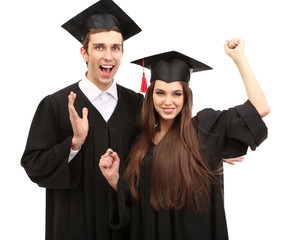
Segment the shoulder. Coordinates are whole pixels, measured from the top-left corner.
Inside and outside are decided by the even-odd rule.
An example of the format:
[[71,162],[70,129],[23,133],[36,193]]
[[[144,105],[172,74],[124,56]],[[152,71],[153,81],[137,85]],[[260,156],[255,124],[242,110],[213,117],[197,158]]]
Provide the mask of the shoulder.
[[76,92],[74,93],[78,93],[79,92],[79,88],[78,83],[79,82],[75,83],[64,88],[50,95],[50,96],[59,101],[63,100],[67,101],[67,98],[71,91]]
[[140,103],[143,101],[143,97],[144,98],[142,94],[134,92],[133,90],[129,89],[118,84],[117,85],[118,97],[123,99],[130,103],[132,102],[141,104]]
[[242,104],[234,107],[228,108],[230,109],[219,111],[221,110],[215,110],[211,108],[208,108],[201,111],[197,113],[197,114],[194,118],[198,124],[200,126],[206,128],[210,128],[218,124],[225,124],[229,123],[230,124],[234,124],[240,121],[247,121],[247,119],[252,119],[251,121],[259,119],[259,115],[256,110],[250,102],[249,100]]
[[39,104],[38,108],[52,108],[55,110],[56,108],[60,108],[60,105],[63,105],[64,107],[68,105],[68,95],[69,95],[71,91],[76,92],[78,92],[79,86],[78,88],[78,83],[74,83],[74,84],[68,86],[56,92],[51,94],[44,97]]
[[132,98],[136,98],[138,99],[143,98],[143,95],[125,87],[118,84],[117,85],[117,90],[119,95],[128,97]]
[[218,110],[215,110],[211,108],[206,108],[197,113],[194,119],[201,128],[208,129],[212,127],[215,123],[224,118],[227,112],[227,110],[222,111]]

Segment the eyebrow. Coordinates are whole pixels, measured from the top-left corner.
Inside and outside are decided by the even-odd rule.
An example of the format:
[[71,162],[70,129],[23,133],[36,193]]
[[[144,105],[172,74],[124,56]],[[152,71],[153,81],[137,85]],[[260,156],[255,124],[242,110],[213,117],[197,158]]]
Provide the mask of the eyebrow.
[[[93,43],[93,46],[103,46],[107,44],[104,43]],[[122,46],[122,44],[114,43],[115,44],[111,44],[111,46]]]
[[[175,90],[171,91],[173,92],[183,92],[183,90],[179,89]],[[165,90],[157,88],[156,87],[155,91],[163,91],[164,93]]]

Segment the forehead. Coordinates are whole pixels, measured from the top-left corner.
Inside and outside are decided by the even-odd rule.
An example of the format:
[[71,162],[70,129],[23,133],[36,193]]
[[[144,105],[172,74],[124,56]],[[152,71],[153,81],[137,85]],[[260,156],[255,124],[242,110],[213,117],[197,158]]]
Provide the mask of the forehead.
[[112,31],[104,31],[106,32],[95,33],[91,34],[90,37],[90,43],[93,44],[97,43],[104,44],[122,44],[122,34],[120,32]]
[[168,83],[164,81],[160,80],[156,80],[154,87],[154,89],[160,89],[166,91],[173,91],[180,90],[182,91],[183,89],[181,84],[180,81],[176,81]]

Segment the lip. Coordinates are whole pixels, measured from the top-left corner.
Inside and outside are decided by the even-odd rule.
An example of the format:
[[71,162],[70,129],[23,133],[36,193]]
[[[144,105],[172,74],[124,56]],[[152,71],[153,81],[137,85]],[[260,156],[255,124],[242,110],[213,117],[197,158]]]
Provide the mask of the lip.
[[174,108],[162,108],[164,113],[169,114],[171,114],[174,110]]
[[110,77],[112,72],[113,72],[113,70],[115,67],[115,65],[111,65],[107,64],[108,65],[104,64],[101,64],[99,67],[99,68],[101,72],[104,77]]
[[107,68],[113,68],[115,66],[111,64],[109,64],[111,65],[107,64],[101,64],[100,67]]

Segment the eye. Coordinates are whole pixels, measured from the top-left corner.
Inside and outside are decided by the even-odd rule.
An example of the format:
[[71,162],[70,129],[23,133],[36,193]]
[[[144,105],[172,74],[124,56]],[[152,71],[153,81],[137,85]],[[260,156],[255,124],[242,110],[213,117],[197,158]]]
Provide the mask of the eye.
[[98,50],[102,50],[104,48],[101,46],[96,46],[95,49]]
[[174,95],[173,96],[179,97],[183,95],[183,93],[181,92],[176,92],[172,94]]
[[112,50],[116,51],[120,51],[120,47],[118,46],[116,46],[112,48],[114,49]]
[[156,91],[156,95],[164,95],[164,92],[160,91]]

